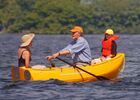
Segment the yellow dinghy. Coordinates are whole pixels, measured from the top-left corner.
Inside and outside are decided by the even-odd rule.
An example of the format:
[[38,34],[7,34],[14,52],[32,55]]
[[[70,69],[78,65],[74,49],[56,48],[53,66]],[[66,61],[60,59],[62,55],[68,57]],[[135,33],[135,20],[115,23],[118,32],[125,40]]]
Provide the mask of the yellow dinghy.
[[[21,67],[12,67],[11,71],[12,73],[12,80],[46,80],[55,79],[67,82],[86,82],[95,81],[99,79],[96,76],[101,76],[106,78],[108,79],[112,79],[117,78],[117,77],[123,68],[125,61],[125,54],[123,53],[118,53],[115,57],[109,60],[103,62],[99,64],[85,66],[81,66],[80,68],[88,72],[90,72],[88,73],[84,72],[85,71],[80,70],[77,68],[69,67],[65,68],[57,67],[41,69],[37,69]],[[89,74],[89,73],[95,74],[95,77]]]

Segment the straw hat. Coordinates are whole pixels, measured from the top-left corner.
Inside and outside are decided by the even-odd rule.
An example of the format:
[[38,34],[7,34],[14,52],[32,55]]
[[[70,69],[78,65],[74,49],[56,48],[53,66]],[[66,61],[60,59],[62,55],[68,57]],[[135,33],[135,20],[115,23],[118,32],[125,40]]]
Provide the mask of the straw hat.
[[78,32],[83,33],[83,28],[79,26],[75,26],[74,28],[69,31],[74,32]]
[[21,39],[21,43],[22,42],[20,46],[20,47],[24,47],[29,45],[33,39],[35,35],[36,34],[31,33],[29,34],[23,35]]

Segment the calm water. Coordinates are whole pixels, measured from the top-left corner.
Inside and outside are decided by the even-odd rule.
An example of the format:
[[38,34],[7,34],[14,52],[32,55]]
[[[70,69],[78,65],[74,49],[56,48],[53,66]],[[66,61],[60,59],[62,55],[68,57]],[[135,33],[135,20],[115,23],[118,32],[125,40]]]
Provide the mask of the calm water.
[[[119,81],[113,82],[106,81],[102,82],[77,83],[67,83],[55,80],[43,81],[24,81],[12,82],[11,78],[10,69],[11,65],[17,66],[17,54],[16,52],[20,43],[20,39],[21,35],[0,35],[0,100],[139,100],[140,96],[140,65],[140,35],[121,35],[121,40],[117,41],[118,47],[118,51],[120,52],[124,52],[126,55],[126,64],[124,72],[118,77],[120,77]],[[37,35],[34,40],[33,45],[32,51],[33,55],[31,64],[33,65],[38,64],[48,65],[49,63],[44,58],[45,56],[55,52],[63,48],[71,40],[71,36],[55,36],[41,35]],[[100,54],[100,41],[102,37],[102,35],[89,35],[84,38],[88,39],[89,44],[90,44],[92,55],[94,58],[98,57]],[[54,61],[56,65],[62,65],[63,63],[57,60]],[[70,60],[69,56],[65,57],[63,59]]]

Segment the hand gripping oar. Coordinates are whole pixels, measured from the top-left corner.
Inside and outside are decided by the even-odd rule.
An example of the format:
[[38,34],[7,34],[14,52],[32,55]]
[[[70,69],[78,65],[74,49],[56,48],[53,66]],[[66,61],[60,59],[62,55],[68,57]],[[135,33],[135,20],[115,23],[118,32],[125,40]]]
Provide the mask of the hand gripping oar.
[[66,61],[58,57],[56,57],[57,59],[64,62],[65,63],[69,64],[70,66],[74,66],[73,67],[83,71],[84,72],[85,72],[95,77],[99,80],[110,80],[108,78],[101,76],[96,76],[96,75],[89,72],[77,66]]

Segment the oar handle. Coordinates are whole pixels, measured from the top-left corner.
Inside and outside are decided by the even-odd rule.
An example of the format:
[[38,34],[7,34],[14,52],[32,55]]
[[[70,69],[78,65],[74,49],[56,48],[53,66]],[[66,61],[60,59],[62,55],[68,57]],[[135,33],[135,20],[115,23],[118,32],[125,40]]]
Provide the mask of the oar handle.
[[55,67],[55,64],[51,61],[49,61],[49,62],[51,66],[51,67]]

